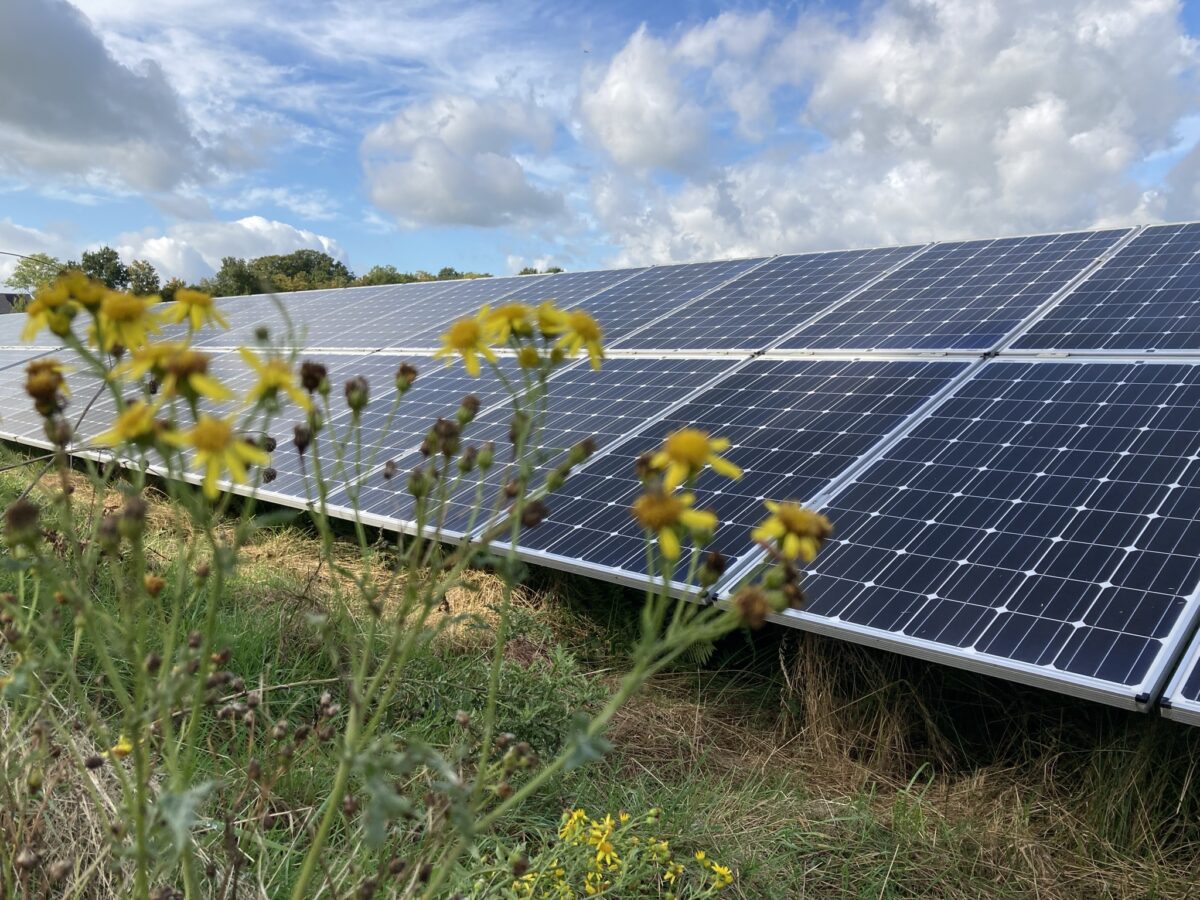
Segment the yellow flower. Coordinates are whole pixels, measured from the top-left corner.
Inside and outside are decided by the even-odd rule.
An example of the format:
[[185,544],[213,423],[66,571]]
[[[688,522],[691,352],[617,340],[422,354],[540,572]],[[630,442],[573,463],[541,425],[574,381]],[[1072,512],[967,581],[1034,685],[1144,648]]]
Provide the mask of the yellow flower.
[[157,296],[141,297],[126,293],[109,291],[100,303],[96,322],[91,332],[92,341],[106,350],[111,350],[118,345],[131,350],[139,348],[147,342],[149,333],[159,333],[158,323],[151,313],[151,307],[160,302]]
[[671,862],[663,873],[663,879],[669,884],[673,884],[684,872],[684,866],[677,862]]
[[494,339],[499,343],[507,343],[510,336],[525,337],[532,335],[534,327],[533,323],[534,311],[528,304],[516,302],[499,305],[487,315],[487,324],[492,328]]
[[248,348],[242,347],[239,351],[246,364],[252,368],[258,376],[258,380],[247,393],[247,401],[252,404],[264,399],[273,401],[281,391],[287,394],[298,406],[306,411],[312,410],[311,398],[300,389],[290,365],[285,360],[275,357],[264,360]]
[[597,846],[595,858],[597,864],[614,868],[618,866],[620,862],[619,857],[614,847],[610,841],[605,839]]
[[114,370],[115,375],[138,379],[149,373],[159,380],[159,389],[164,398],[182,396],[192,402],[202,396],[219,402],[232,399],[235,394],[207,373],[210,356],[190,348],[185,341],[148,344],[134,351],[129,359]]
[[32,340],[42,328],[46,328],[59,337],[69,334],[71,321],[77,310],[67,290],[63,286],[60,280],[54,284],[40,289],[26,309],[26,320],[21,336],[24,341]]
[[117,446],[126,443],[143,446],[152,442],[158,436],[167,434],[156,418],[157,408],[141,401],[134,401],[127,406],[116,418],[111,429],[93,438],[92,443],[98,446]]
[[118,759],[122,759],[128,756],[133,751],[134,746],[131,740],[125,734],[120,734],[117,743],[108,750],[106,755]]
[[479,359],[480,355],[494,364],[497,360],[487,341],[487,336],[490,330],[488,319],[488,307],[484,306],[475,317],[465,317],[454,322],[443,336],[443,346],[433,354],[434,358],[460,355],[469,374],[477,378],[481,370]]
[[622,825],[626,824],[630,821],[631,817],[629,813],[623,810],[620,810],[618,816],[618,820]]
[[664,488],[671,490],[696,475],[707,465],[719,474],[734,480],[741,479],[741,469],[719,455],[731,445],[727,438],[710,438],[707,432],[693,428],[684,428],[673,432],[667,436],[662,446],[650,459],[650,467],[664,472]]
[[206,414],[200,417],[192,428],[180,435],[172,438],[173,443],[193,448],[195,452],[193,461],[196,469],[204,472],[202,488],[205,497],[211,500],[216,498],[219,492],[217,481],[227,469],[233,483],[245,483],[247,479],[246,465],[266,465],[269,461],[269,454],[235,434],[232,417],[223,420]]
[[588,824],[588,819],[584,809],[580,808],[574,810],[568,814],[564,812],[563,822],[558,832],[560,839],[569,841],[576,837]]
[[705,538],[714,532],[719,521],[713,512],[691,509],[695,497],[691,493],[676,494],[654,491],[639,496],[634,502],[631,512],[634,518],[647,532],[656,534],[661,552],[665,558],[672,561],[678,559],[681,551],[680,532],[685,530],[695,539]]
[[832,534],[832,524],[825,516],[792,502],[777,503],[766,500],[765,505],[771,515],[752,531],[752,540],[762,543],[775,543],[781,555],[790,560],[800,559],[806,562],[813,562],[824,541]]
[[730,868],[716,863],[712,863],[709,868],[712,875],[714,889],[720,890],[733,883],[733,879],[732,872]]
[[593,369],[599,369],[603,357],[602,336],[603,332],[597,321],[583,309],[578,309],[568,312],[559,311],[547,301],[538,310],[539,326],[544,335],[560,335],[556,345],[561,348],[570,356],[574,356],[582,349],[586,349]]
[[228,330],[230,324],[217,309],[214,298],[207,293],[185,288],[181,288],[175,292],[173,301],[163,313],[164,321],[175,324],[188,320],[190,330],[195,331],[203,327],[208,321]]

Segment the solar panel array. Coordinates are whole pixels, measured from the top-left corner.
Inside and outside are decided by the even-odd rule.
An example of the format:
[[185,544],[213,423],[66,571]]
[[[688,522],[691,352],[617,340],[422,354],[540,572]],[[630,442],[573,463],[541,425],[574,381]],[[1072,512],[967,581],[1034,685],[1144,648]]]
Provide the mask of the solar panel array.
[[[602,324],[610,357],[599,374],[581,360],[553,374],[531,482],[536,488],[574,443],[591,436],[598,449],[550,499],[547,519],[522,535],[516,553],[530,561],[631,585],[646,585],[644,536],[628,510],[639,489],[633,461],[674,429],[694,426],[731,440],[726,457],[745,471],[739,482],[704,473],[695,486],[696,506],[714,508],[722,524],[711,542],[731,564],[709,596],[726,600],[764,565],[765,552],[748,538],[769,500],[794,499],[823,509],[835,523],[835,536],[805,574],[806,604],[775,617],[780,622],[1133,708],[1162,704],[1167,715],[1200,724],[1200,608],[1200,223],[575,273],[370,287],[221,300],[232,329],[205,335],[214,373],[237,389],[253,377],[234,348],[253,344],[261,326],[329,367],[333,399],[317,446],[334,513],[410,533],[421,527],[403,476],[425,458],[419,448],[431,422],[474,393],[482,407],[465,440],[498,446],[496,466],[451,485],[439,537],[480,539],[488,512],[506,508],[512,407],[501,379],[487,372],[478,380],[430,358],[448,324],[485,304],[552,299],[564,308],[586,307]],[[20,395],[26,358],[54,347],[53,337],[18,352],[21,316],[0,322],[0,435],[44,446],[40,423]],[[300,411],[287,407],[268,430],[277,443],[266,497],[303,508],[313,495],[312,452],[301,458],[290,442]],[[114,402],[77,373],[72,377],[81,451],[112,415]],[[373,401],[357,424],[340,400],[341,383],[355,374],[367,377]],[[417,385],[397,399],[392,376],[402,362],[418,367]],[[682,564],[670,589],[682,596],[697,596]],[[334,438],[362,447],[335,460]],[[503,359],[505,377],[518,378],[511,359]]]

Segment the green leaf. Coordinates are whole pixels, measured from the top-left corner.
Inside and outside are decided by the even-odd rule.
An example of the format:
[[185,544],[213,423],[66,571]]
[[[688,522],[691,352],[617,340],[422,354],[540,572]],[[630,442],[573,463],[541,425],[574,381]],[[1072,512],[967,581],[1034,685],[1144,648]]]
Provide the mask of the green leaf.
[[199,811],[204,799],[213,787],[213,782],[205,782],[180,793],[166,793],[160,796],[157,805],[158,814],[170,833],[174,850],[177,855],[182,853],[186,846],[193,828],[200,818]]
[[573,730],[568,739],[565,771],[571,771],[582,766],[602,759],[604,755],[613,749],[612,743],[601,733],[590,735],[588,729],[590,722],[586,715],[580,714],[574,718]]

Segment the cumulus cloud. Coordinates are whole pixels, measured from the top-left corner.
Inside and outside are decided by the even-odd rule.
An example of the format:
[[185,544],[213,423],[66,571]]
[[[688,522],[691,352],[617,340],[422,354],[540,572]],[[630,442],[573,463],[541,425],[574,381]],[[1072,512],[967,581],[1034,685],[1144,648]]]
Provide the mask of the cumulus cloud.
[[190,282],[214,274],[224,256],[254,257],[308,248],[319,250],[344,261],[346,256],[339,244],[332,238],[282,222],[258,216],[251,216],[232,221],[187,222],[174,225],[161,234],[150,230],[120,235],[114,246],[126,261],[136,258],[149,260],[164,278],[179,277]]
[[362,144],[363,163],[371,201],[406,225],[466,225],[493,227],[554,217],[563,211],[563,197],[554,190],[536,185],[515,155],[524,149],[544,154],[554,141],[554,120],[535,104],[501,96],[484,101],[462,96],[444,96],[409,106],[392,119],[369,130]]
[[[680,35],[673,45],[659,48],[707,84],[709,121],[733,115],[750,131],[755,122],[777,121],[766,138],[701,176],[669,187],[632,177],[647,158],[609,151],[625,168],[594,179],[591,196],[601,222],[624,248],[621,262],[668,260],[1038,231],[1141,219],[1171,205],[1134,182],[1131,168],[1176,142],[1176,124],[1198,108],[1189,84],[1196,74],[1196,47],[1183,31],[1174,0],[1061,0],[898,0],[878,8],[853,31],[813,14],[784,27],[747,29],[744,17],[726,15]],[[1182,194],[1194,189],[1200,165],[1192,161],[1164,185]],[[646,94],[674,96],[679,75],[661,68]],[[616,57],[646,54],[647,37],[639,31]],[[654,69],[642,67],[642,78],[654,78]]]
[[[26,255],[38,253],[46,253],[52,256],[67,257],[72,251],[72,245],[61,235],[35,228],[19,225],[8,218],[0,219],[0,248],[11,253]],[[19,257],[8,255],[0,255],[0,285],[4,282],[18,263]]]
[[687,94],[673,62],[673,53],[666,43],[651,36],[643,25],[605,68],[586,71],[579,101],[581,116],[589,131],[618,165],[645,170],[657,168],[682,171],[692,169],[702,158],[707,132],[707,120],[704,112]]
[[67,177],[71,181],[139,191],[164,191],[203,175],[208,163],[177,96],[156,64],[147,64],[134,71],[115,58],[106,48],[85,17],[65,0],[6,0],[0,7],[0,82],[7,86],[0,94],[0,170],[12,176],[34,179],[45,174]]

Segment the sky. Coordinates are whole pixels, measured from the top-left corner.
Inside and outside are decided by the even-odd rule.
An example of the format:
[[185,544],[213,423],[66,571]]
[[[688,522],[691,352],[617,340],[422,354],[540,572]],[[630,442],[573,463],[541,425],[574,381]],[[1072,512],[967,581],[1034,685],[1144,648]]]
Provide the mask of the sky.
[[[443,266],[504,274],[529,265],[587,269],[1200,218],[1200,7],[1172,0],[899,0],[760,3],[394,0],[1,0],[0,10],[0,250],[71,257],[104,243],[190,282],[212,273],[225,255],[254,256],[311,247],[329,252],[360,273],[377,264],[435,271]],[[0,255],[0,280],[16,261]]]

